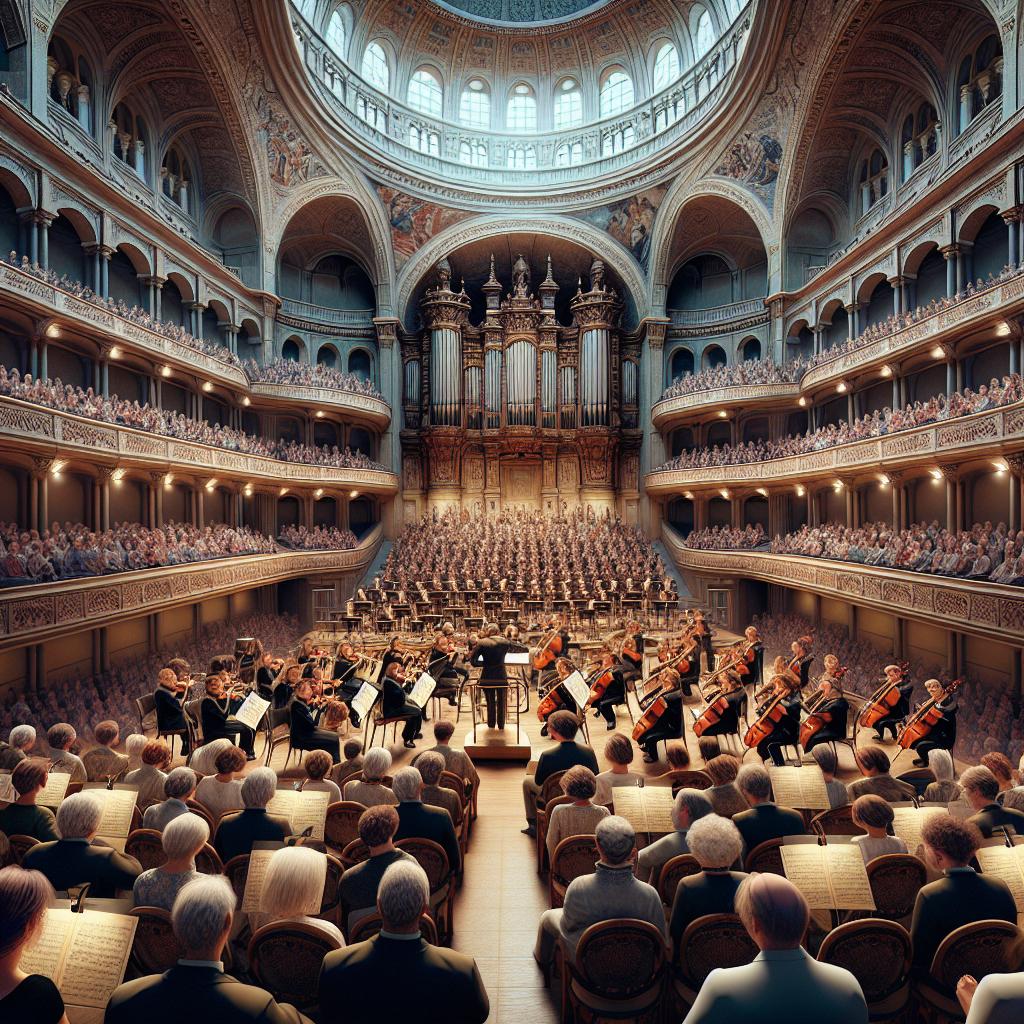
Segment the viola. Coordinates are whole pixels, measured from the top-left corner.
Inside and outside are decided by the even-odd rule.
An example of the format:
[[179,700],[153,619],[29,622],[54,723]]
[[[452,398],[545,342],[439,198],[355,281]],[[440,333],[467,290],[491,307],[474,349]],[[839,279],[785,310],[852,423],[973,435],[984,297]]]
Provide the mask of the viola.
[[719,723],[729,707],[728,697],[724,693],[720,693],[704,710],[695,721],[693,728],[695,735],[700,738],[709,727]]
[[668,710],[668,704],[663,696],[658,696],[643,713],[637,721],[632,732],[632,739],[637,742],[641,742],[648,733]]
[[947,685],[939,696],[928,700],[905,722],[898,735],[896,741],[901,749],[908,749],[915,743],[929,735],[932,729],[942,718],[942,711],[938,706],[956,691],[963,683],[963,679],[957,679]]

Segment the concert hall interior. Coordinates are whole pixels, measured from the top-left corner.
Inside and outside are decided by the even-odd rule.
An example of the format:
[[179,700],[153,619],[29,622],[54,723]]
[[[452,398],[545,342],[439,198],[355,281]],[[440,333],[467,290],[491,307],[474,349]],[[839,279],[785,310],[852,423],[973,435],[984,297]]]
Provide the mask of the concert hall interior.
[[1024,1019],[1024,92],[1024,0],[0,0],[0,1020],[28,1024],[379,1024],[383,1022],[733,1024],[1003,1024]]

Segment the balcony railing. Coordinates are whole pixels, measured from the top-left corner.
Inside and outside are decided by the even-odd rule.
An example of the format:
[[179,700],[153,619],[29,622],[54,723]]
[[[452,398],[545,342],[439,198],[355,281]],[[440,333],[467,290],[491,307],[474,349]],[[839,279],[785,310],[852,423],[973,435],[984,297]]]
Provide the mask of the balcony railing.
[[703,390],[662,399],[655,403],[652,409],[652,419],[655,429],[661,430],[668,426],[672,418],[684,413],[709,407],[717,409],[763,402],[796,401],[800,393],[800,386],[797,382],[741,385]]
[[735,321],[749,320],[757,316],[768,320],[768,311],[763,298],[753,298],[709,308],[699,309],[669,310],[673,327],[695,328],[720,326]]
[[337,327],[372,327],[375,311],[371,309],[363,310],[337,309],[318,305],[291,298],[282,298],[281,312],[294,318]]

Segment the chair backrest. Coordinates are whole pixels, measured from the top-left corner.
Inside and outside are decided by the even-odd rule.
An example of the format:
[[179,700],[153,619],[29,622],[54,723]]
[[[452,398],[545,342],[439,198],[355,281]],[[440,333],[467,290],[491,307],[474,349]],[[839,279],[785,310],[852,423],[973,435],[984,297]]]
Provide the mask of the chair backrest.
[[331,854],[327,854],[327,869],[324,890],[320,912],[321,916],[331,915],[341,902],[341,878],[345,868],[339,859]]
[[165,863],[167,858],[162,846],[162,834],[157,829],[134,829],[126,839],[124,850],[125,854],[135,858],[142,865],[143,871],[158,867]]
[[662,865],[657,884],[657,888],[662,901],[665,905],[672,905],[679,882],[682,878],[697,874],[702,870],[700,863],[692,854],[679,854]]
[[831,835],[856,836],[865,834],[864,830],[854,823],[852,817],[852,804],[842,806],[823,811],[811,818],[811,827],[816,835],[822,836]]
[[342,850],[340,860],[345,868],[352,867],[370,858],[369,849],[361,838],[357,838],[351,842]]
[[134,907],[128,913],[138,919],[130,955],[127,972],[132,978],[161,973],[173,967],[184,952],[173,932],[170,913],[163,908],[149,907]]
[[427,875],[431,893],[436,892],[446,884],[451,872],[446,852],[441,845],[429,839],[418,837],[409,837],[395,843],[396,848],[402,849],[415,858]]
[[893,921],[909,917],[913,910],[918,892],[927,880],[927,867],[919,858],[910,854],[887,854],[875,858],[867,864],[866,869],[876,908],[874,916]]
[[596,842],[593,836],[569,836],[559,842],[552,855],[550,869],[551,881],[566,886],[575,878],[594,873],[598,856]]
[[220,857],[208,841],[196,855],[195,860],[196,870],[201,874],[218,875],[223,874],[224,866]]
[[678,770],[672,781],[672,791],[674,797],[682,788],[690,788],[704,791],[712,786],[712,781],[709,775],[701,770]]
[[554,797],[562,794],[561,780],[566,771],[558,771],[547,777],[542,785],[538,800],[539,806],[544,806]]
[[266,730],[268,738],[275,738],[278,730],[282,727],[290,731],[290,709],[286,707],[284,708],[272,708],[268,710],[265,716]]
[[444,788],[450,789],[458,795],[464,808],[468,802],[467,786],[466,781],[456,774],[444,769],[441,773],[438,784]]
[[543,812],[546,820],[550,821],[552,811],[554,807],[562,805],[573,803],[573,798],[566,794],[562,794],[551,799],[544,805]]
[[202,803],[192,797],[186,799],[186,805],[191,813],[195,814],[205,820],[209,826],[211,835],[214,833],[216,823],[212,814]]
[[858,979],[868,1005],[887,999],[907,983],[912,947],[909,933],[899,924],[888,920],[866,919],[850,921],[835,928],[826,935],[817,955],[819,961],[845,968]]
[[[383,923],[380,914],[372,914],[364,917],[351,927],[348,937],[348,943],[352,945],[366,940],[376,935],[381,931]],[[420,928],[421,936],[430,944],[437,945],[439,941],[436,925],[432,917],[427,914],[423,914],[420,919]]]
[[677,952],[677,967],[691,989],[699,989],[711,971],[717,967],[731,967],[747,965],[757,956],[759,949],[744,927],[738,916],[731,914],[716,914],[700,917],[689,924],[680,940]]
[[909,770],[897,776],[898,780],[913,786],[919,798],[923,797],[925,791],[930,783],[936,781],[936,776],[930,767],[918,767]]
[[983,920],[962,926],[947,935],[938,948],[932,962],[930,972],[933,978],[944,988],[953,989],[963,975],[970,975],[979,980],[991,973],[1006,973],[1010,971],[1010,949],[1021,933],[1015,925],[1001,920]]
[[150,714],[155,713],[155,696],[152,692],[135,698],[135,704],[139,718],[140,730],[144,728],[145,718]]
[[222,873],[230,882],[238,900],[238,907],[241,907],[246,885],[250,859],[250,854],[242,854],[231,858],[224,864]]
[[358,802],[342,800],[329,805],[326,812],[324,838],[326,843],[332,848],[341,851],[351,842],[358,837],[358,821],[367,808]]
[[773,873],[783,875],[785,874],[780,849],[783,843],[782,839],[772,839],[764,842],[753,848],[746,856],[744,865],[747,872]]
[[665,944],[661,932],[649,922],[632,919],[619,919],[600,922],[590,926],[583,932],[577,947],[573,974],[587,991],[600,999],[622,1001],[640,998],[659,985],[665,966]]
[[334,949],[340,948],[338,942],[316,927],[300,922],[273,922],[259,929],[251,938],[248,948],[248,969],[258,986],[266,989],[280,1002],[288,1002],[302,1010],[317,1005],[319,977],[325,956]]
[[33,837],[20,834],[12,834],[7,837],[10,845],[10,853],[13,863],[20,865],[26,853],[34,846],[39,844],[39,841]]

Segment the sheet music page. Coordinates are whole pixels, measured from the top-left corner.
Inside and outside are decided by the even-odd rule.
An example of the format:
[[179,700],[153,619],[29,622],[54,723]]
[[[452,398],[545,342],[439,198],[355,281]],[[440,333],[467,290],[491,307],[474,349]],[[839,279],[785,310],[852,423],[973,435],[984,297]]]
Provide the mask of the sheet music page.
[[437,685],[435,679],[425,672],[421,674],[409,695],[409,699],[421,709],[425,707]]
[[287,817],[291,823],[294,834],[299,834],[312,826],[312,838],[323,841],[326,812],[330,801],[330,793],[322,791],[308,791],[278,790],[268,805],[269,813]]
[[61,969],[77,916],[68,909],[55,909],[51,908],[46,910],[43,923],[34,942],[23,951],[19,965],[20,969],[30,974],[41,974],[51,979],[57,987],[61,989]]
[[364,682],[350,704],[351,710],[355,712],[361,720],[365,720],[372,710],[381,693],[369,682]]
[[530,656],[529,651],[513,651],[505,655],[503,661],[506,666],[526,666],[530,665]]
[[858,844],[843,843],[820,848],[825,855],[828,881],[833,901],[828,909],[859,910],[876,910],[864,861]]
[[569,675],[566,679],[561,681],[561,685],[572,698],[580,708],[585,706],[589,698],[590,690],[581,672],[577,670]]
[[613,802],[616,815],[626,819],[637,833],[650,831],[648,820],[647,806],[644,801],[645,788],[623,786],[615,788],[613,792]]
[[241,909],[244,913],[252,913],[257,912],[259,908],[263,885],[270,860],[276,850],[263,850],[254,848],[251,853]]
[[[833,908],[833,898],[829,884],[824,852],[826,848],[815,845],[801,844],[780,847],[785,875],[803,894],[812,910],[827,910]],[[856,851],[859,859],[861,853]]]
[[138,921],[135,917],[88,910],[79,915],[65,962],[61,993],[66,1002],[79,1005],[102,1008],[106,1006],[114,989],[122,982]]
[[905,842],[909,853],[915,854],[922,842],[922,831],[925,824],[931,817],[946,815],[950,812],[942,807],[894,807],[893,834]]
[[[674,804],[671,788],[663,788],[653,787],[649,790],[644,787],[637,789],[643,804],[647,821],[647,830],[653,834],[667,834],[673,832],[675,828],[672,819],[672,812]],[[618,794],[634,787],[615,787],[612,791],[612,800],[618,814]]]
[[1006,883],[1012,894],[1019,914],[1024,912],[1024,847],[981,847],[975,853],[983,873],[1000,879]]
[[99,837],[127,838],[131,830],[132,815],[137,801],[138,789],[134,785],[127,789],[119,788],[109,790],[102,788],[86,790],[89,794],[101,801],[103,813],[97,833]]
[[4,772],[0,774],[0,802],[11,803],[17,800],[18,795],[13,786],[12,780],[12,776],[10,772]]
[[37,796],[37,804],[52,808],[58,807],[65,797],[71,778],[69,774],[49,773],[45,785]]
[[258,729],[266,711],[271,706],[271,702],[264,699],[256,692],[252,690],[232,716],[239,722],[254,730]]
[[792,808],[805,808],[813,810],[825,810],[831,807],[824,778],[820,767],[816,764],[797,767],[789,766],[784,767],[770,766],[768,770],[771,778],[774,798],[777,805]]

